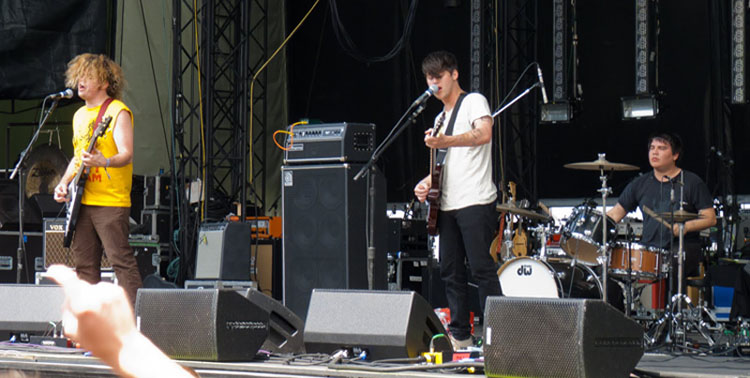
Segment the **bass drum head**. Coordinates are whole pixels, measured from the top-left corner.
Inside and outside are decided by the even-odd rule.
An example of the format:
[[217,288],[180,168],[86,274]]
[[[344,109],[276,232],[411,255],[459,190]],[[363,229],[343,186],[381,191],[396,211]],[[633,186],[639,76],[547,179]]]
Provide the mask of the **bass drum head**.
[[561,297],[565,298],[602,299],[602,286],[595,272],[588,266],[579,261],[572,265],[573,260],[566,258],[551,258],[548,261],[550,267],[555,270],[557,278],[561,285]]
[[517,297],[559,298],[560,288],[560,284],[554,271],[546,262],[528,257],[520,257],[507,261],[498,271],[498,275],[502,291],[504,296]]

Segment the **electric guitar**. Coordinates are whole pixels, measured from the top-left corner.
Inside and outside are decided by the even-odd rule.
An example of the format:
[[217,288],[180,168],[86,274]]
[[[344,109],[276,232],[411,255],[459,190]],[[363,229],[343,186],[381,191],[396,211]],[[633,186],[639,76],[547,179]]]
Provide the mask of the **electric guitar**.
[[[66,219],[64,231],[64,238],[63,243],[64,247],[69,248],[71,243],[81,205],[81,201],[85,184],[88,178],[90,168],[86,168],[82,163],[75,177],[68,185],[68,190],[66,206]],[[94,149],[97,139],[103,135],[111,123],[112,117],[107,115],[96,127],[92,135],[86,152],[90,153]]]
[[[442,176],[443,162],[437,160],[438,149],[430,148],[430,174],[431,186],[427,196],[427,200],[429,207],[427,218],[427,229],[428,235],[438,235],[437,218],[440,207],[440,201]],[[444,115],[433,129],[431,136],[435,137],[438,134],[444,120]]]

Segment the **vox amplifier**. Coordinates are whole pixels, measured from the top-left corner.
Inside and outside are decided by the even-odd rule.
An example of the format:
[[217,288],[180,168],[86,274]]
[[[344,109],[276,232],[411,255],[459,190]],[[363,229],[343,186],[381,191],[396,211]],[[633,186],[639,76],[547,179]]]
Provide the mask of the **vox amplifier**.
[[[44,267],[45,269],[54,264],[61,264],[70,267],[75,267],[71,249],[63,247],[65,218],[45,218],[43,221],[44,226],[43,249]],[[101,269],[112,269],[111,265],[106,256],[102,256]]]

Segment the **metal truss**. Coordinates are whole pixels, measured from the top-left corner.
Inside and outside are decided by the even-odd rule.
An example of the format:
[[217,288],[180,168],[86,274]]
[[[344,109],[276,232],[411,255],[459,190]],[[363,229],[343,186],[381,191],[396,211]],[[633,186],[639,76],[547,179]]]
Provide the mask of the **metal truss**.
[[[524,89],[534,84],[537,79],[530,71],[523,75],[525,68],[537,61],[537,44],[538,9],[537,0],[509,0],[500,2],[497,8],[498,30],[497,43],[499,47],[498,60],[498,93],[503,96],[509,93],[514,83],[520,81],[515,93],[510,94],[511,98]],[[500,126],[495,130],[501,130],[502,159],[500,181],[503,186],[511,180],[517,183],[517,197],[537,200],[537,129],[539,122],[537,97],[532,95],[525,97],[500,115]]]
[[[265,207],[266,115],[266,75],[254,75],[267,58],[267,0],[204,0],[197,2],[186,0],[173,0],[173,74],[172,99],[175,111],[173,116],[174,176],[176,183],[187,183],[200,178],[203,206],[199,213],[192,205],[183,185],[175,185],[176,209],[179,216],[179,250],[184,259],[182,265],[189,266],[194,249],[198,223],[209,217],[223,217],[230,204],[239,203],[243,212],[249,201],[261,209]],[[253,98],[253,126],[250,130],[250,83],[255,78]],[[218,214],[210,214],[217,204],[220,209]]]

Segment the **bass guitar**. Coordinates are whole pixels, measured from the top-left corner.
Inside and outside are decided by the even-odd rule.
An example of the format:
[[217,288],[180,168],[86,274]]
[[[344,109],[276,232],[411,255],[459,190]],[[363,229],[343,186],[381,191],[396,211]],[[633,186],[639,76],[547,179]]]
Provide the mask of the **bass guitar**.
[[[76,175],[68,185],[68,189],[66,211],[66,219],[64,231],[64,238],[63,243],[64,247],[69,248],[71,243],[81,205],[81,201],[85,184],[88,178],[90,168],[86,168],[82,163]],[[94,149],[97,139],[105,133],[112,120],[112,116],[106,116],[96,127],[92,135],[88,146],[86,152],[90,153]]]

